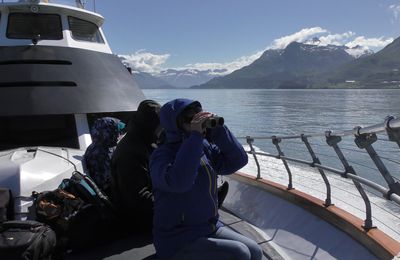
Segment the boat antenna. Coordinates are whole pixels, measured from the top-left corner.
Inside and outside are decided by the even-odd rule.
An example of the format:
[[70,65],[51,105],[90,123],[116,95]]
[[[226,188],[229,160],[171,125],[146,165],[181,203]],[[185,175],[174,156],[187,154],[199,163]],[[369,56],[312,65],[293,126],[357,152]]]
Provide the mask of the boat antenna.
[[77,7],[84,9],[84,2],[83,4],[82,0],[76,0],[76,3]]
[[95,11],[96,13],[96,0],[93,0],[94,13]]

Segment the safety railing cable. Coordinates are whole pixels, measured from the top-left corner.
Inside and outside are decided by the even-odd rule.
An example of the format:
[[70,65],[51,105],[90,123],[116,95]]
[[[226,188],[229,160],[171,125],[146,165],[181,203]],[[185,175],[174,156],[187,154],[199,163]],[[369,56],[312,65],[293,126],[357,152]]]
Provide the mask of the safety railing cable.
[[[361,149],[365,149],[378,169],[382,176],[383,176],[389,187],[389,193],[395,193],[400,196],[400,183],[395,181],[383,162],[382,161],[375,150],[372,145],[377,139],[376,134],[374,133],[365,133],[363,134],[356,134],[355,137],[355,142],[357,146]],[[362,127],[356,127],[359,129]]]
[[254,140],[254,139],[249,136],[247,136],[246,138],[248,145],[249,143],[251,153],[253,154],[253,157],[257,166],[257,179],[261,179],[261,169],[257,158],[256,153],[252,144],[253,144]]
[[[339,147],[338,144],[342,139],[340,136],[332,136],[330,131],[326,131],[326,140],[327,144],[333,148],[345,169],[345,173],[341,176],[345,178],[346,178],[348,177],[348,173],[352,174],[357,175],[353,167],[349,165],[349,164]],[[363,228],[368,231],[372,228],[374,228],[372,222],[371,204],[369,199],[361,184],[357,181],[353,179],[352,178],[353,183],[360,194],[364,202],[366,211],[366,219],[364,220],[364,224]]]
[[[385,123],[362,128],[358,127],[351,130],[336,132],[328,131],[323,134],[305,134],[289,136],[283,136],[255,137],[247,136],[246,139],[250,149],[249,153],[253,155],[257,168],[257,178],[261,179],[261,168],[258,160],[257,155],[262,156],[271,157],[282,161],[288,175],[288,190],[293,188],[292,174],[288,162],[292,162],[318,169],[326,187],[326,193],[325,206],[332,206],[330,183],[324,170],[339,175],[343,178],[351,179],[364,202],[365,206],[365,217],[363,229],[368,230],[374,227],[372,221],[372,217],[371,202],[363,186],[364,185],[380,193],[387,199],[392,201],[400,206],[400,186],[399,179],[392,175],[383,163],[382,159],[398,164],[399,162],[390,158],[379,156],[372,145],[377,139],[377,133],[387,134],[389,141],[397,143],[400,148],[400,120],[390,116],[385,119]],[[346,158],[338,144],[343,139],[340,137],[355,135],[354,141],[359,149],[365,150],[380,173],[388,184],[388,188],[382,186],[368,179],[358,176],[355,170],[349,163],[360,165],[376,171],[376,169],[354,161],[349,160]],[[337,157],[343,166],[345,170],[322,165],[321,162],[314,151],[309,141],[310,137],[325,137],[325,140],[329,147],[332,147]],[[284,139],[289,143],[304,144],[311,156],[312,161],[305,160],[286,156],[281,146]],[[271,140],[276,149],[279,154],[271,154],[255,150],[253,145],[255,140],[267,140]],[[350,149],[345,146],[344,150],[361,151],[354,149]],[[301,142],[294,141],[300,139]]]
[[290,169],[286,161],[282,156],[284,156],[284,154],[281,149],[279,145],[279,144],[281,141],[281,139],[276,137],[277,136],[273,136],[272,141],[272,142],[275,146],[278,152],[278,154],[283,163],[286,170],[288,174],[288,178],[289,182],[288,185],[288,190],[293,189],[292,178],[292,174]]
[[[325,206],[327,207],[331,205],[331,189],[329,181],[322,167],[318,167],[318,170],[326,186],[326,193]],[[309,142],[308,143],[308,139],[305,135],[301,135],[301,139],[304,143],[307,149],[310,154],[313,161],[312,164],[314,165],[316,164],[321,165],[321,163],[319,159],[314,152]]]

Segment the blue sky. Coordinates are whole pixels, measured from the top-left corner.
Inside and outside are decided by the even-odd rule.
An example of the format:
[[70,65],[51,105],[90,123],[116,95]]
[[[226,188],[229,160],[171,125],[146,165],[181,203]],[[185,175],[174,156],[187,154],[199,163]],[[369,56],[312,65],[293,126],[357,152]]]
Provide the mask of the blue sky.
[[[233,70],[248,64],[269,48],[283,48],[292,40],[302,41],[319,36],[322,44],[346,44],[350,47],[358,45],[377,51],[400,35],[400,0],[307,0],[301,1],[293,0],[146,0],[96,0],[96,10],[106,18],[103,28],[113,52],[122,55],[130,60],[133,66],[145,71],[154,72],[168,68],[190,68],[205,69],[226,68]],[[87,9],[93,9],[92,1],[87,1]]]

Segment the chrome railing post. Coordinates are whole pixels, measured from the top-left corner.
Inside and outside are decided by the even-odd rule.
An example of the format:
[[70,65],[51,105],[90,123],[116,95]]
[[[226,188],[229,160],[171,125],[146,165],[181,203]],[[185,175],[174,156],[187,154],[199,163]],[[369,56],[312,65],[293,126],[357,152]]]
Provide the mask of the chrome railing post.
[[281,149],[279,145],[282,139],[280,138],[275,137],[277,136],[272,136],[272,142],[275,146],[278,152],[279,156],[278,160],[279,159],[281,159],[285,167],[288,174],[289,181],[287,190],[288,189],[289,190],[293,189],[292,180],[292,174],[287,162],[282,156],[284,156],[284,154]]
[[[328,131],[324,134],[326,134],[326,140],[327,144],[333,148],[345,169],[345,173],[341,175],[343,176],[342,177],[346,178],[348,177],[348,173],[355,175],[357,175],[354,169],[348,162],[338,145],[338,143],[343,139],[339,136],[333,136],[331,135],[331,131]],[[371,204],[368,196],[362,186],[359,182],[353,179],[352,180],[353,184],[354,184],[361,196],[365,204],[366,212],[366,219],[364,220],[364,224],[363,228],[367,231],[373,228],[375,228],[372,223],[372,219]]]
[[393,141],[397,143],[400,149],[400,128],[391,128],[390,125],[390,121],[397,119],[393,116],[390,115],[386,117],[385,122],[385,127],[388,137],[390,141]]
[[358,148],[365,149],[378,169],[381,174],[384,178],[388,185],[389,189],[389,194],[387,194],[387,198],[390,198],[390,193],[395,193],[400,196],[400,183],[396,182],[388,170],[385,165],[379,157],[372,145],[377,139],[376,133],[371,133],[359,134],[362,127],[356,127],[357,133],[355,136],[355,142]]
[[246,140],[250,147],[250,151],[254,158],[257,168],[257,175],[256,179],[261,179],[261,169],[257,158],[256,153],[252,144],[253,144],[254,140],[254,138],[249,137],[251,136],[246,136]]
[[[329,181],[324,172],[321,168],[318,168],[318,170],[321,175],[326,186],[326,193],[327,193],[324,206],[325,205],[327,207],[331,205],[332,205],[331,200],[331,189]],[[314,152],[307,138],[304,134],[301,134],[301,140],[303,141],[307,148],[311,156],[313,161],[311,165],[313,167],[315,167],[315,164],[319,164],[320,165],[321,163],[319,159]]]

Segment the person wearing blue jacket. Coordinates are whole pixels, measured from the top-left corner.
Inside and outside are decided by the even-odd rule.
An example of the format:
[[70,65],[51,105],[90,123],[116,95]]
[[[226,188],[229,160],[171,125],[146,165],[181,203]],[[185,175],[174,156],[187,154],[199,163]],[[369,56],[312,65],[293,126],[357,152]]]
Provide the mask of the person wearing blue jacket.
[[258,260],[262,258],[262,250],[254,241],[223,226],[219,220],[217,194],[217,174],[222,175],[232,174],[247,164],[248,158],[242,146],[225,125],[212,128],[206,128],[205,123],[213,114],[202,110],[201,104],[197,101],[186,99],[175,99],[162,106],[160,112],[160,122],[165,131],[166,141],[153,152],[150,161],[150,172],[153,186],[154,204],[153,233],[157,256],[161,259],[208,259],[223,259]]

